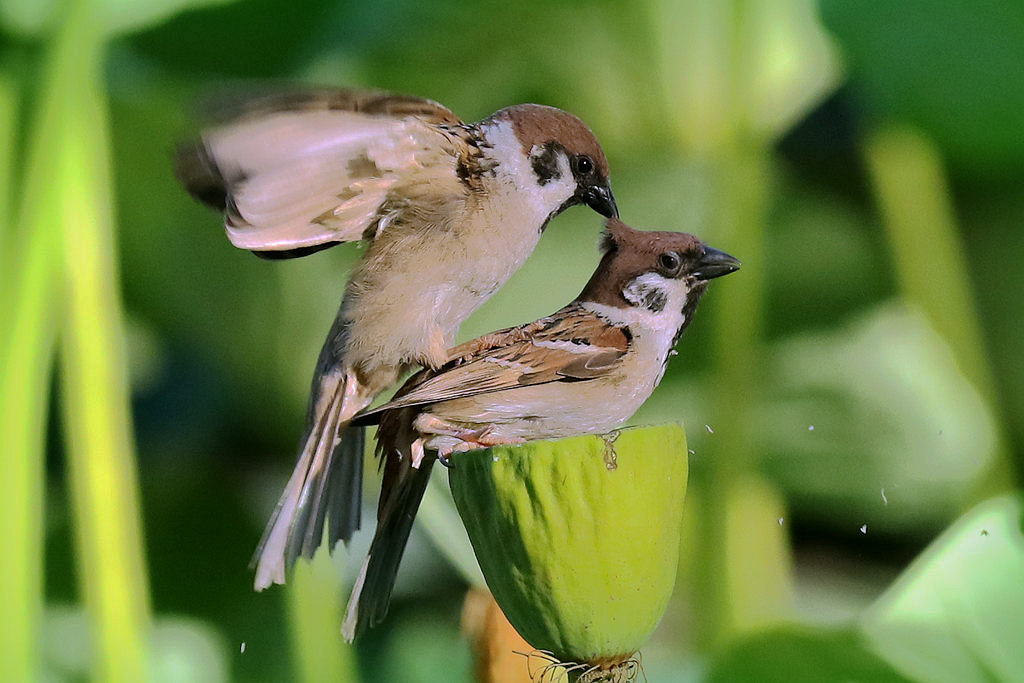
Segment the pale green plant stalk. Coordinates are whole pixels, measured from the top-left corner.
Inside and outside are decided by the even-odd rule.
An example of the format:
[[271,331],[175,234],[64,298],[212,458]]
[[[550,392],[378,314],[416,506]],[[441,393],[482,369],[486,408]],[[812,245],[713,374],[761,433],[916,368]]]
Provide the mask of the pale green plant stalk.
[[58,272],[51,246],[56,239],[43,233],[20,245],[19,269],[2,285],[14,296],[1,307],[6,326],[0,337],[0,442],[2,446],[0,474],[0,519],[4,520],[6,556],[0,563],[0,601],[4,606],[0,613],[0,681],[34,680],[40,649],[39,640],[43,599],[43,513],[45,498],[44,433],[54,335],[55,276]]
[[[965,252],[950,199],[951,195],[939,153],[925,137],[910,128],[888,127],[876,131],[867,137],[864,152],[877,202],[888,234],[895,269],[904,299],[924,312],[931,323],[949,345],[960,369],[979,391],[994,414],[999,417],[999,403],[992,369],[989,363],[964,256]],[[1015,480],[1002,420],[1000,420],[998,441],[992,467],[965,505],[970,506],[994,493],[1012,488]]]
[[345,643],[341,634],[340,626],[342,619],[342,598],[339,580],[345,552],[340,546],[331,557],[324,546],[310,562],[297,562],[291,578],[285,588],[287,597],[292,651],[296,664],[297,680],[313,683],[328,681],[335,683],[354,682],[358,680],[353,646]]
[[[715,329],[713,395],[713,433],[707,437],[708,458],[702,507],[698,516],[700,540],[694,595],[696,613],[701,616],[700,643],[709,649],[719,645],[743,626],[756,624],[751,609],[772,620],[764,606],[776,606],[775,618],[783,615],[792,592],[787,544],[779,528],[767,528],[766,533],[779,537],[776,543],[767,544],[777,552],[757,559],[772,570],[750,572],[748,554],[742,551],[753,519],[746,509],[737,507],[745,498],[739,489],[745,482],[756,481],[756,487],[773,488],[755,475],[759,456],[752,446],[754,439],[747,419],[761,383],[759,374],[763,317],[765,214],[768,197],[770,159],[766,150],[754,142],[719,151],[714,168],[713,218],[716,244],[737,245],[728,247],[744,262],[743,276],[717,292],[712,323]],[[761,600],[761,608],[743,601],[741,596],[756,596]]]
[[[774,57],[768,46],[769,30],[784,28],[792,33],[797,27],[796,3],[765,4],[754,0],[703,0],[684,4],[652,0],[653,37],[661,46],[661,92],[675,125],[671,128],[681,152],[700,163],[706,175],[708,226],[694,228],[716,245],[737,255],[745,263],[742,272],[716,292],[711,323],[715,328],[712,407],[713,433],[704,439],[705,467],[694,469],[693,484],[699,495],[691,569],[683,573],[692,579],[694,638],[699,649],[709,651],[740,630],[785,616],[791,597],[791,573],[787,539],[780,528],[759,528],[749,506],[742,506],[744,486],[752,486],[764,501],[780,501],[773,488],[754,474],[759,460],[746,418],[758,392],[763,312],[765,226],[772,168],[770,143],[779,130],[759,119],[759,99],[754,92],[768,63]],[[769,568],[761,574],[749,571],[749,553],[743,552],[746,534],[769,533],[762,546],[771,552],[757,561]],[[787,82],[799,85],[804,74],[791,72]],[[759,596],[758,604],[750,604],[749,596]],[[770,13],[790,8],[778,18]],[[810,89],[801,96],[812,102]],[[779,19],[769,28],[765,19]]]
[[9,273],[8,251],[11,239],[10,230],[12,223],[13,176],[16,163],[16,139],[19,110],[19,97],[17,89],[18,84],[10,68],[0,70],[0,268]]
[[63,415],[72,509],[77,542],[79,579],[90,623],[94,679],[105,681],[139,681],[148,678],[147,659],[150,613],[142,540],[139,497],[132,439],[124,337],[115,241],[106,104],[102,84],[102,31],[89,3],[79,2],[71,5],[63,31],[66,43],[58,61],[63,80],[60,92],[62,113],[56,129],[63,143],[57,152],[55,174],[51,179],[50,201],[59,201],[58,223],[36,228],[58,231],[62,238],[64,286],[60,293],[64,301],[60,346]]
[[[40,672],[40,637],[43,606],[43,512],[45,504],[44,436],[58,304],[57,292],[60,281],[59,232],[51,228],[57,224],[59,210],[52,193],[55,162],[65,141],[61,122],[68,115],[61,99],[73,76],[62,68],[75,37],[65,29],[53,37],[43,75],[40,102],[33,119],[17,219],[11,222],[15,230],[0,230],[0,317],[5,323],[0,329],[0,458],[0,517],[5,523],[6,557],[0,567],[0,680],[27,681],[36,679]],[[5,75],[2,98],[5,142],[12,143],[16,114],[13,82]],[[0,153],[3,179],[0,193],[7,202],[14,172],[14,144],[7,144]],[[2,220],[6,223],[10,207],[5,205]]]

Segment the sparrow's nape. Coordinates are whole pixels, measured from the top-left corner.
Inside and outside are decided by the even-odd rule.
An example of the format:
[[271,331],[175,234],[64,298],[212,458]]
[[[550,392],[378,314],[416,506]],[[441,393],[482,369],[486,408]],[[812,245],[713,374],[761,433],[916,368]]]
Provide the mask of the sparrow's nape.
[[742,265],[736,258],[727,253],[712,247],[705,247],[703,256],[699,260],[692,276],[702,280],[708,280],[726,275],[739,269]]

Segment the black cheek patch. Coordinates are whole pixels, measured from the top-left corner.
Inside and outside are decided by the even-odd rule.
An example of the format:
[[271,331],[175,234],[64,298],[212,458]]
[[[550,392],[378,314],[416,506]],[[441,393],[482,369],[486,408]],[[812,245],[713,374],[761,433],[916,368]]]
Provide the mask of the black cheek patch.
[[642,305],[649,310],[655,313],[662,313],[667,303],[667,295],[661,289],[655,288],[651,288],[644,291],[642,298]]
[[558,165],[558,152],[560,148],[556,143],[549,143],[544,144],[541,152],[531,157],[531,162],[533,170],[538,179],[538,183],[542,186],[553,180],[560,178],[561,174]]

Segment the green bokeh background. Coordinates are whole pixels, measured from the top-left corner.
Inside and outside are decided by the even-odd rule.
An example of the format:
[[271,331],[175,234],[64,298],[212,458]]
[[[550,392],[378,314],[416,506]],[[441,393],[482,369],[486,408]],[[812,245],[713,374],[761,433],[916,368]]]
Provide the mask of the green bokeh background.
[[[2,622],[4,680],[263,680],[470,681],[472,654],[459,632],[459,608],[475,568],[441,485],[432,488],[402,568],[389,620],[353,648],[341,644],[340,609],[369,540],[365,531],[347,551],[304,568],[293,587],[253,594],[247,562],[292,464],[315,357],[359,248],[351,244],[290,262],[265,262],[230,247],[217,218],[180,191],[170,170],[173,146],[196,131],[197,104],[212,93],[298,83],[380,88],[435,98],[469,121],[516,102],[539,102],[569,109],[588,122],[606,147],[622,218],[636,227],[690,231],[745,262],[742,271],[712,285],[661,386],[632,422],[687,421],[692,473],[677,593],[643,660],[650,681],[830,679],[839,671],[857,680],[1001,680],[1023,669],[1001,642],[1024,642],[1024,617],[1005,611],[1024,602],[1019,503],[996,495],[1016,489],[1024,459],[1024,47],[1024,5],[1016,0],[936,3],[923,0],[704,0],[461,2],[294,0],[2,0],[0,14],[0,406],[3,520],[12,548],[0,560],[0,599],[17,605]],[[529,263],[462,328],[463,339],[548,314],[575,296],[596,264],[599,218],[581,207],[554,219]],[[957,586],[986,591],[969,615],[941,598]],[[929,569],[946,552],[963,571],[954,580]],[[999,547],[965,554],[962,544],[980,537]],[[948,667],[918,667],[940,653],[952,658]],[[368,507],[375,498],[375,470],[368,460]],[[903,618],[921,628],[889,638]]]

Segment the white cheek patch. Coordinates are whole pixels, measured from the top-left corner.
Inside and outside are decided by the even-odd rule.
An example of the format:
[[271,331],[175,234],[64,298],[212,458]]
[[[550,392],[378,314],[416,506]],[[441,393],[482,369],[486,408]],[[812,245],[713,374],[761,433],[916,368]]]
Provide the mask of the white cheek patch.
[[[576,192],[576,182],[571,171],[568,159],[564,153],[559,152],[557,161],[558,177],[541,184],[532,165],[532,158],[525,153],[511,122],[502,120],[487,127],[485,133],[488,140],[492,145],[490,154],[497,163],[496,168],[499,175],[510,181],[515,191],[521,195],[529,198],[542,217],[546,217],[561,207]],[[530,154],[542,153],[541,149],[535,147]]]
[[[615,307],[584,301],[583,306],[616,325],[629,325],[633,332],[653,344],[659,357],[665,357],[678,330],[682,327],[684,320],[683,310],[687,302],[688,288],[683,280],[668,279],[652,272],[634,278],[623,290],[623,295],[633,305],[626,308]],[[661,312],[655,311],[641,304],[646,299],[652,296],[651,291],[656,289],[666,297]]]
[[517,181],[529,179],[534,175],[528,159],[523,152],[522,146],[515,134],[514,127],[510,121],[502,120],[485,127],[484,132],[487,140],[491,145],[490,155],[498,162],[498,170],[501,174],[506,175]]
[[651,272],[639,276],[628,282],[622,292],[624,297],[635,306],[645,309],[653,313],[660,313],[664,311],[670,299],[670,281],[657,273]]

